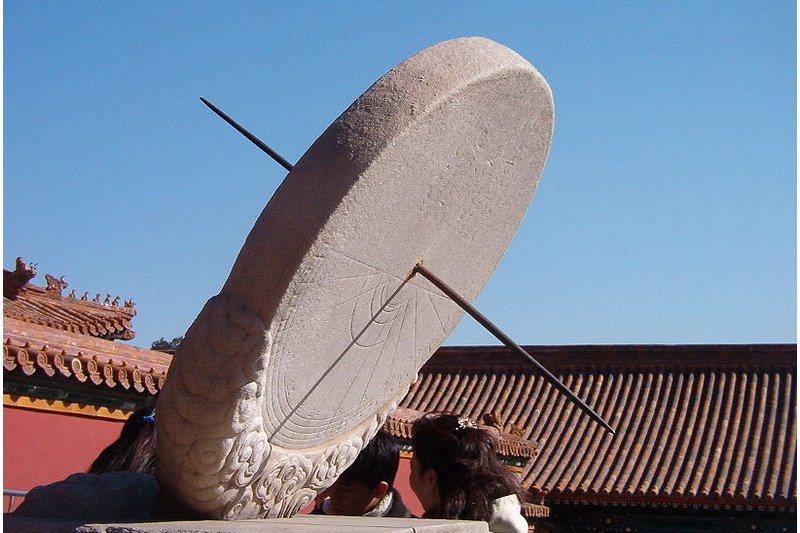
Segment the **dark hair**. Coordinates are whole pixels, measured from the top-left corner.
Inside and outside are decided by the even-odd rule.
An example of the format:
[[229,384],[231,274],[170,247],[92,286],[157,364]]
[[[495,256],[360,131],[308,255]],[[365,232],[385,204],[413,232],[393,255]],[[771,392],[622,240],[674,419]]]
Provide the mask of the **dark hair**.
[[399,451],[393,436],[381,430],[373,438],[361,451],[352,465],[342,473],[339,479],[345,481],[354,481],[363,483],[373,489],[379,482],[384,481],[389,485],[389,489],[393,488],[393,483],[399,464]]
[[123,425],[120,436],[111,444],[104,449],[93,462],[88,472],[94,474],[116,471],[130,471],[146,473],[153,473],[155,465],[155,443],[156,436],[154,418],[155,406],[147,406],[138,409],[132,413]]
[[480,520],[489,521],[492,513],[492,500],[512,494],[521,495],[520,485],[515,475],[498,459],[495,437],[485,429],[474,426],[469,419],[452,414],[425,415],[414,422],[412,429],[412,440],[413,452],[423,469],[432,468],[436,474],[439,503],[435,509],[427,509],[424,517],[429,518]]

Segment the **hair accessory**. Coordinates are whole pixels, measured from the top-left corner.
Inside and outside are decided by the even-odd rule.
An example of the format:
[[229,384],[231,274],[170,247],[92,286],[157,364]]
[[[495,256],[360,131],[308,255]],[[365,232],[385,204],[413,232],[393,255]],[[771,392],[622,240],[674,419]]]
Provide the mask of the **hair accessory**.
[[145,421],[155,422],[154,421],[154,415],[146,415],[141,418]]
[[473,428],[477,426],[468,416],[463,415],[458,418],[458,424],[455,431],[465,430],[469,428]]

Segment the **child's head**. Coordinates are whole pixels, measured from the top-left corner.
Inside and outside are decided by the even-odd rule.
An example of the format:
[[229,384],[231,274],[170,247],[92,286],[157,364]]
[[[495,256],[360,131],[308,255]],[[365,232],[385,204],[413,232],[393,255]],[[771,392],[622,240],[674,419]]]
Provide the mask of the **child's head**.
[[98,474],[113,471],[130,471],[148,473],[153,473],[155,468],[155,446],[156,436],[154,418],[155,408],[151,405],[137,409],[132,413],[123,425],[120,436],[111,444],[99,454],[90,467],[89,473]]
[[341,475],[329,490],[331,509],[331,514],[342,515],[361,516],[372,510],[392,487],[399,463],[399,452],[396,444],[392,436],[380,430],[360,453],[353,464],[346,470]]
[[415,422],[412,429],[413,458],[411,464],[410,484],[426,511],[426,517],[437,518],[455,518],[479,520],[488,520],[491,514],[491,504],[493,500],[511,494],[519,494],[520,490],[515,475],[502,464],[497,455],[495,438],[489,431],[475,426],[467,417],[450,414],[424,416]]

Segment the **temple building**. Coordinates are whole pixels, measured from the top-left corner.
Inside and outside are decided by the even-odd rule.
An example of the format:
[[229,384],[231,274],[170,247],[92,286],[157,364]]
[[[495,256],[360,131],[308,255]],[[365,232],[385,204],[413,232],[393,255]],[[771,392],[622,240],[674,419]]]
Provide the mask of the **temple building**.
[[[503,347],[441,347],[421,369],[417,380],[384,425],[398,439],[403,452],[396,484],[412,511],[421,515],[421,507],[408,486],[411,424],[426,413],[447,411],[463,414],[496,432],[501,459],[519,475],[527,497],[523,511],[534,531],[571,532],[779,532],[796,530],[796,344],[758,344],[750,345],[671,345],[529,346],[525,348],[615,428],[615,435],[596,424],[536,373],[530,363]],[[134,338],[131,321],[136,313],[134,302],[98,295],[67,293],[64,279],[45,274],[46,287],[31,283],[36,271],[19,259],[14,272],[4,270],[4,488],[26,490],[88,468],[93,458],[118,435],[121,423],[136,407],[153,400],[164,384],[172,355],[114,342]]]
[[45,274],[46,287],[30,283],[36,274],[36,268],[17,258],[15,271],[4,270],[3,325],[3,369],[4,509],[9,510],[12,502],[4,490],[28,490],[34,486],[59,480],[74,472],[86,471],[99,452],[119,435],[121,424],[134,409],[153,399],[164,384],[171,356],[160,352],[143,349],[115,342],[135,338],[130,322],[136,312],[134,303],[107,295],[70,292],[64,295],[67,284],[64,278]]

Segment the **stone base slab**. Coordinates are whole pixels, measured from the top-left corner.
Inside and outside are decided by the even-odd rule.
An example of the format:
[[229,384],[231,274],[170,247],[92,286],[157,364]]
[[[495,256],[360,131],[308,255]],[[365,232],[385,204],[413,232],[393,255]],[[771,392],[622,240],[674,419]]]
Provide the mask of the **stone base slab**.
[[296,516],[292,518],[227,521],[182,521],[103,524],[89,524],[76,520],[21,517],[16,517],[12,514],[4,514],[3,528],[6,533],[306,533],[341,533],[377,531],[383,533],[489,533],[487,522],[405,518],[377,518],[307,515]]

